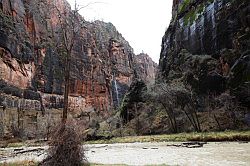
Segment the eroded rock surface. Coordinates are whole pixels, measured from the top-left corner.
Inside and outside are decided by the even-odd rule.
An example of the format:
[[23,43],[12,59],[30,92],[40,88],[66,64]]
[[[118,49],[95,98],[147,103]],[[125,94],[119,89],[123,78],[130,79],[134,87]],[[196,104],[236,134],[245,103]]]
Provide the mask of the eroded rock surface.
[[[54,1],[46,0],[1,0],[0,5],[0,105],[5,106],[13,112],[13,123],[19,121],[15,119],[20,115],[21,111],[32,110],[41,111],[29,117],[34,126],[43,126],[36,119],[42,117],[50,117],[48,110],[63,108],[63,102],[65,66],[65,59],[61,50],[62,36],[62,30],[60,22],[60,17],[64,14],[69,22],[72,11],[69,4],[66,0],[58,0]],[[138,62],[137,58],[134,54],[132,48],[129,44],[116,29],[114,25],[100,21],[89,22],[85,21],[83,17],[80,16],[74,21],[83,22],[83,26],[77,31],[71,57],[70,84],[69,110],[72,115],[80,119],[88,115],[88,117],[93,115],[103,117],[109,116],[109,111],[119,106],[133,79],[137,77],[136,72],[136,66],[144,66],[150,62],[149,66],[141,68],[140,75],[147,82],[154,78],[154,74],[156,65],[151,65],[152,61],[142,61]],[[60,119],[60,114],[57,114],[57,119]],[[145,74],[150,72],[150,77]],[[3,111],[2,116],[6,115]]]
[[[197,94],[206,93],[221,93],[228,89],[230,89],[231,94],[236,96],[243,105],[248,105],[249,101],[249,93],[242,93],[244,90],[249,89],[249,71],[248,69],[249,59],[247,55],[249,55],[250,39],[250,23],[250,13],[249,15],[250,6],[248,0],[206,0],[202,1],[198,0],[174,0],[172,13],[173,15],[170,25],[165,34],[162,40],[162,47],[160,61],[160,75],[163,79],[171,82],[174,80],[185,81],[195,90],[199,89]],[[189,59],[185,59],[188,55]],[[184,48],[186,51],[182,52]],[[197,69],[195,73],[195,68]],[[240,94],[244,96],[243,98]]]
[[[15,97],[22,97],[22,89],[29,89],[31,93],[40,93],[40,102],[47,108],[62,108],[62,98],[64,83],[64,61],[57,49],[55,49],[60,32],[59,16],[55,8],[50,6],[56,6],[61,12],[70,13],[71,11],[69,4],[63,0],[59,0],[54,2],[48,1],[20,1],[4,0],[0,2],[1,10],[0,53],[1,79],[4,87],[15,87],[14,92],[6,93],[12,95],[15,92],[20,94]],[[80,112],[85,108],[91,107],[97,111],[106,111],[118,106],[129,86],[135,76],[135,65],[137,61],[132,48],[111,23],[105,23],[101,21],[88,22],[81,18],[84,23],[84,27],[77,32],[76,41],[74,46],[71,64],[70,95],[70,109]],[[144,70],[151,73],[153,79],[155,66],[143,69]],[[33,98],[28,94],[28,99],[35,100],[39,100],[39,98]]]

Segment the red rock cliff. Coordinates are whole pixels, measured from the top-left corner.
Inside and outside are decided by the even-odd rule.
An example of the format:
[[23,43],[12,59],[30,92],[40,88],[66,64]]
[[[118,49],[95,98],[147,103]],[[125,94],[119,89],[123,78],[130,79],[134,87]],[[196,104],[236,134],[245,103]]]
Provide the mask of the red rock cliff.
[[[64,0],[51,1],[47,0],[43,1],[39,0],[2,0],[0,3],[0,58],[1,102],[5,101],[12,107],[20,107],[21,102],[20,99],[25,98],[29,103],[24,106],[39,110],[45,108],[63,108],[64,68],[64,60],[58,48],[58,40],[60,40],[60,31],[59,16],[55,8],[49,6],[55,6],[63,13],[68,15],[72,12],[68,3]],[[111,23],[105,23],[100,21],[88,22],[79,16],[79,20],[84,21],[84,26],[77,33],[76,40],[73,49],[73,54],[71,58],[70,101],[70,110],[78,114],[87,110],[92,110],[104,113],[113,108],[119,105],[131,82],[135,75],[135,68],[137,61],[130,45],[122,36]],[[145,63],[141,61],[140,64]]]
[[155,81],[156,74],[158,65],[151,59],[149,55],[144,53],[141,53],[136,56],[136,70],[138,74],[138,77],[144,81],[149,84],[153,84]]

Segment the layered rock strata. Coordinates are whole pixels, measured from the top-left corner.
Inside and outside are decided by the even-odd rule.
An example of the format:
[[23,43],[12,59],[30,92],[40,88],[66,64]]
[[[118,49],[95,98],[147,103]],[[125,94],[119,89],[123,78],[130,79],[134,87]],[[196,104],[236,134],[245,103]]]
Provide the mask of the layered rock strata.
[[[59,49],[60,45],[61,34],[60,13],[66,13],[69,20],[72,12],[69,4],[64,0],[51,1],[49,0],[44,1],[38,0],[33,1],[27,0],[24,1],[20,0],[2,0],[0,4],[0,55],[1,103],[7,104],[8,107],[17,107],[22,99],[34,101],[24,106],[26,109],[33,108],[40,110],[56,108],[63,108],[64,76],[64,59]],[[137,61],[132,48],[111,23],[105,23],[101,21],[87,22],[79,15],[79,20],[84,24],[77,32],[71,57],[70,86],[70,109],[73,113],[80,114],[84,111],[91,110],[105,114],[113,108],[118,107],[132,80],[135,76],[136,70],[135,65]],[[8,104],[13,101],[16,104]]]

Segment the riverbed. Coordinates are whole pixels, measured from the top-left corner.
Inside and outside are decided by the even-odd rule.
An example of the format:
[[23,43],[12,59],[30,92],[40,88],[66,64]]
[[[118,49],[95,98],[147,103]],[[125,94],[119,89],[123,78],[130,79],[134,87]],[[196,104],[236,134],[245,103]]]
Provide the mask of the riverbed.
[[[197,144],[191,145],[183,143],[165,142],[161,143],[129,143],[107,144],[102,144],[84,145],[85,153],[89,162],[91,163],[110,164],[142,165],[161,165],[159,164],[178,165],[192,166],[199,165],[210,166],[214,165],[219,166],[250,166],[250,143],[244,142],[218,142]],[[0,149],[0,162],[3,163],[16,162],[26,160],[41,161],[45,157],[48,146],[41,147],[31,147],[9,148],[4,148]]]

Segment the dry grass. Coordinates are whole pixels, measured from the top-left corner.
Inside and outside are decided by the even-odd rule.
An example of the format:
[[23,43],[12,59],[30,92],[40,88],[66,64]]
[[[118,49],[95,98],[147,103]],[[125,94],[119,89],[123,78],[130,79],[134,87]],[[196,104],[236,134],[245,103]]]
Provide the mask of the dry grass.
[[[22,161],[24,162],[9,163],[5,163],[1,164],[0,162],[0,166],[36,166],[39,164],[32,161]],[[97,164],[93,163],[89,165],[92,166],[126,166],[128,165],[122,164]],[[163,165],[146,165],[149,166],[169,166],[165,164],[161,164]]]
[[22,162],[8,163],[0,163],[0,166],[37,166],[38,164],[32,161],[22,161]]
[[[200,141],[211,142],[232,141],[250,141],[250,131],[226,131],[224,132],[207,132],[195,133],[197,132],[189,133],[170,134],[160,135],[140,136],[138,136],[116,137],[109,140],[102,140],[90,141],[84,143],[86,144],[102,144],[123,143],[144,142],[173,142],[194,141]],[[24,143],[18,142],[20,143],[11,143],[7,146],[9,147],[13,147],[30,146],[34,146],[34,145],[23,142]],[[40,146],[44,145],[44,143],[39,145],[39,143],[36,143],[35,146]]]
[[[25,161],[21,162],[9,163],[0,163],[0,166],[38,166],[38,163],[36,163],[32,161]],[[94,163],[90,164],[90,166],[127,166],[124,164],[97,164]],[[163,166],[162,164],[161,166]]]
[[89,144],[96,144],[109,143],[107,144],[114,143],[123,143],[144,142],[173,142],[194,141],[201,141],[210,142],[231,141],[250,141],[250,131],[227,131],[223,132],[207,132],[195,133],[197,132],[191,133],[181,133],[177,134],[161,135],[141,136],[135,136],[121,137],[113,138],[109,140],[105,140],[89,141],[85,143]]

